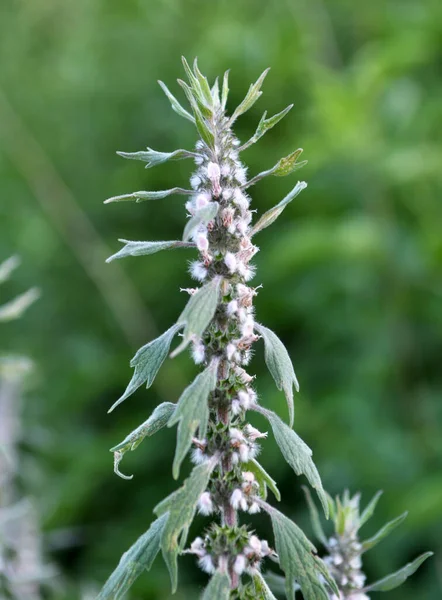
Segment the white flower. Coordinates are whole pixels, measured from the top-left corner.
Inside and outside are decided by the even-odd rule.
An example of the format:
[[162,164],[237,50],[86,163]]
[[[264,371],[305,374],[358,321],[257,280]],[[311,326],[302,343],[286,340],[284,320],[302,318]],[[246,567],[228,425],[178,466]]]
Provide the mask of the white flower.
[[249,545],[254,553],[259,555],[261,552],[261,542],[257,536],[256,535],[252,535],[249,539]]
[[232,316],[234,314],[238,311],[238,301],[235,299],[228,303],[226,310],[228,316]]
[[189,200],[185,203],[185,207],[188,212],[190,215],[194,215],[194,206],[193,202]]
[[244,428],[247,435],[250,440],[255,441],[256,439],[265,438],[268,436],[267,432],[263,433],[258,430],[248,423]]
[[228,163],[224,163],[221,168],[221,174],[225,177],[229,177],[227,176],[231,175],[231,168],[229,164]]
[[198,250],[202,252],[206,252],[208,250],[209,244],[207,236],[207,232],[198,232],[196,236],[196,240],[195,240]]
[[201,210],[203,208],[208,205],[211,200],[211,195],[207,192],[201,192],[203,193],[198,194],[195,199],[195,206],[197,210]]
[[207,168],[207,173],[210,180],[211,180],[213,192],[216,197],[220,196],[221,191],[220,184],[220,174],[221,176],[220,168],[218,164],[213,162],[209,162]]
[[205,556],[206,552],[203,539],[201,537],[197,537],[192,543],[190,547],[190,552],[199,556],[200,557]]
[[360,556],[356,556],[350,560],[349,564],[352,569],[357,569],[361,568],[362,564],[362,561]]
[[347,597],[348,599],[349,600],[370,600],[370,599],[366,594],[357,592],[352,594]]
[[207,458],[208,458],[206,454],[199,448],[194,448],[192,451],[192,460],[195,465],[198,465],[203,463],[206,462]]
[[248,462],[250,457],[249,456],[249,447],[245,444],[240,444],[239,449],[238,448],[239,452],[240,458],[242,462]]
[[243,194],[239,188],[235,188],[233,195],[233,202],[244,210],[247,210],[249,206],[249,202],[247,197]]
[[200,364],[204,361],[205,355],[205,349],[204,345],[201,341],[197,341],[199,342],[194,343],[192,350],[192,356],[195,363],[196,364]]
[[230,499],[230,503],[232,507],[236,510],[238,510],[243,502],[244,498],[242,491],[238,488],[236,488],[231,495]]
[[207,271],[206,267],[202,263],[198,261],[193,261],[190,266],[190,270],[191,276],[195,279],[199,281],[203,281],[206,277],[207,275]]
[[247,483],[253,483],[255,480],[255,476],[253,472],[247,471],[246,472],[242,472],[242,476],[243,480]]
[[227,267],[231,273],[234,273],[237,267],[237,262],[236,258],[234,254],[230,252],[227,252],[225,256],[224,261]]
[[243,167],[240,166],[236,168],[235,173],[236,180],[242,185],[246,183],[246,169]]
[[246,565],[246,559],[244,555],[240,554],[236,557],[233,568],[235,572],[239,575],[240,575],[244,572]]
[[200,568],[207,573],[210,574],[214,573],[215,569],[212,558],[209,554],[207,554],[200,558],[199,563]]
[[231,408],[233,415],[238,415],[241,411],[242,407],[241,404],[238,399],[234,399],[231,404]]
[[241,430],[237,428],[233,427],[231,428],[230,429],[230,437],[232,442],[241,442],[245,439],[243,434]]
[[248,224],[243,220],[238,220],[236,224],[236,227],[240,234],[241,233],[243,235],[247,232],[248,226]]
[[238,399],[242,407],[247,410],[250,406],[251,404],[251,400],[249,392],[247,390],[240,390],[238,393]]
[[214,510],[214,509],[210,493],[206,491],[202,494],[201,495],[198,501],[198,509],[200,514],[207,516],[211,514]]
[[360,573],[361,574],[356,574],[351,576],[352,583],[357,587],[360,588],[362,588],[365,582],[366,578],[364,574]]
[[264,557],[269,555],[272,553],[266,540],[261,540],[261,555]]
[[254,331],[254,325],[255,325],[253,317],[249,314],[246,319],[241,328],[241,332],[244,337],[248,337],[253,335]]
[[343,562],[343,558],[340,554],[336,554],[333,558],[333,561],[334,565],[338,566],[342,564]]
[[229,361],[232,360],[233,357],[236,352],[236,347],[233,343],[229,343],[226,348],[226,354],[227,358]]
[[233,190],[230,188],[225,188],[222,193],[222,197],[224,200],[228,200],[232,197],[233,193]]
[[251,514],[255,514],[259,512],[260,512],[260,507],[257,502],[252,502],[252,503],[249,507],[249,508],[248,512]]
[[201,184],[201,180],[199,176],[195,174],[193,174],[190,179],[190,183],[192,188],[196,190],[199,186]]

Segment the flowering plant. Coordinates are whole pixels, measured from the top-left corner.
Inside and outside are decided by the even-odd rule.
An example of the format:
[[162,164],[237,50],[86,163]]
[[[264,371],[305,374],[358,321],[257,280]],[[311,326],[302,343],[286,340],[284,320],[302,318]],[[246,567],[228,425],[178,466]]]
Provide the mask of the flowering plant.
[[[203,370],[184,391],[176,404],[168,402],[159,405],[147,420],[113,448],[116,473],[124,477],[119,467],[124,454],[164,426],[178,426],[173,476],[178,479],[182,462],[190,450],[195,467],[181,487],[153,509],[158,518],[123,557],[98,598],[120,599],[143,569],[149,569],[160,548],[169,570],[174,592],[178,581],[177,557],[184,552],[195,554],[201,568],[212,576],[202,598],[208,600],[235,598],[275,598],[260,571],[261,561],[267,557],[277,562],[285,573],[287,598],[294,598],[295,582],[299,585],[306,600],[326,600],[331,593],[339,594],[336,583],[313,546],[296,524],[267,502],[268,488],[280,500],[276,483],[257,460],[259,442],[267,436],[247,422],[247,412],[256,410],[267,419],[284,457],[298,475],[304,474],[319,496],[325,515],[329,515],[329,504],[309,448],[293,430],[293,390],[298,384],[289,355],[276,334],[255,319],[253,301],[260,288],[249,285],[256,271],[250,261],[256,253],[255,236],[275,221],[285,208],[307,185],[299,181],[284,199],[253,223],[248,189],[264,177],[289,175],[306,163],[298,160],[303,150],[298,149],[280,160],[271,168],[249,178],[239,156],[287,114],[291,106],[270,118],[264,113],[253,136],[242,145],[231,130],[234,122],[258,100],[267,69],[250,88],[244,99],[229,117],[226,113],[228,94],[228,71],[224,76],[221,90],[217,79],[211,88],[195,62],[192,68],[182,59],[189,83],[179,80],[192,110],[185,110],[164,84],[160,82],[175,111],[195,125],[200,138],[193,151],[158,152],[152,149],[131,153],[119,152],[122,157],[144,161],[147,168],[170,160],[193,159],[197,167],[190,180],[190,189],[175,187],[162,191],[140,191],[110,198],[105,202],[157,200],[173,194],[189,196],[186,206],[188,217],[182,240],[141,242],[122,240],[124,247],[109,259],[152,254],[162,249],[191,248],[198,250],[198,259],[191,263],[190,273],[201,286],[185,289],[190,298],[179,318],[163,335],[142,347],[130,362],[135,371],[127,389],[111,410],[144,384],[149,387],[169,352],[173,338],[180,332],[182,343],[171,353],[172,357],[190,346],[194,361]],[[266,363],[277,386],[285,394],[288,406],[289,424],[259,403],[253,384],[255,377],[247,372],[253,345],[261,339],[264,343]],[[274,549],[239,519],[262,510],[270,516],[274,533]],[[186,547],[189,529],[196,511],[215,519],[206,530]]]

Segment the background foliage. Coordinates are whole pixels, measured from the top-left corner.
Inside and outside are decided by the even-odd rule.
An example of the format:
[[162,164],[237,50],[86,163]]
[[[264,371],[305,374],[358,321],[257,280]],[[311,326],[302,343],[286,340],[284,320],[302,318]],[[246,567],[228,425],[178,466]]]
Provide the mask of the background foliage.
[[[62,598],[79,598],[79,592],[102,584],[122,553],[153,521],[152,508],[176,486],[171,476],[175,432],[163,431],[125,459],[125,470],[136,475],[129,483],[113,475],[109,449],[149,415],[159,401],[175,401],[194,373],[188,356],[166,362],[152,389],[138,393],[108,417],[105,412],[123,391],[131,374],[128,363],[137,348],[173,324],[187,300],[178,290],[191,282],[184,265],[191,252],[184,250],[104,265],[104,258],[119,249],[118,239],[178,239],[185,219],[180,196],[150,203],[103,207],[102,198],[137,190],[185,185],[190,164],[181,162],[146,171],[142,164],[117,158],[115,150],[192,148],[193,127],[173,113],[156,80],[161,79],[178,95],[174,80],[182,76],[179,55],[198,56],[202,68],[211,78],[231,67],[231,110],[265,67],[272,66],[262,98],[238,123],[237,132],[242,141],[252,135],[264,109],[272,115],[294,101],[292,113],[244,157],[253,174],[273,165],[277,159],[301,145],[310,162],[301,174],[310,186],[260,238],[257,282],[265,285],[257,300],[258,318],[277,332],[289,348],[301,386],[295,418],[297,431],[312,447],[326,487],[332,493],[361,490],[366,500],[380,487],[386,491],[368,531],[409,508],[407,523],[366,559],[369,576],[377,579],[428,549],[439,552],[400,590],[389,593],[390,600],[436,600],[442,590],[442,450],[441,419],[442,283],[441,124],[442,5],[439,0],[374,0],[368,4],[339,0],[211,0],[78,0],[74,2],[3,0],[0,5],[0,258],[19,252],[24,265],[4,291],[7,298],[37,282],[43,298],[21,321],[3,326],[1,348],[29,354],[40,368],[30,387],[25,413],[26,437],[23,441],[23,484],[38,500],[50,554],[64,574]],[[284,509],[309,532],[305,503],[295,478],[271,439],[265,445],[263,464],[279,482]],[[150,573],[139,579],[132,598],[150,600],[169,597],[166,569],[158,559]],[[256,209],[262,212],[280,200],[294,183],[271,177],[252,190]],[[262,403],[285,414],[284,396],[273,385],[260,352],[254,360]],[[196,597],[203,580],[190,558],[183,558],[178,598]],[[270,524],[258,517],[259,532],[270,537]]]

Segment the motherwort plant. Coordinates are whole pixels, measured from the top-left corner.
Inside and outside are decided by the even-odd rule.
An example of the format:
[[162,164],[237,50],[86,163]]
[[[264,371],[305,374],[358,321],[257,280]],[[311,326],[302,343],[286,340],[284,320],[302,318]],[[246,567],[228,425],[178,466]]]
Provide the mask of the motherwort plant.
[[[313,546],[297,525],[266,501],[268,487],[279,500],[277,485],[258,461],[259,442],[267,436],[247,422],[248,411],[258,412],[267,419],[284,457],[298,475],[304,474],[317,493],[327,517],[329,506],[310,449],[293,430],[293,391],[298,385],[289,355],[276,334],[256,320],[253,305],[259,286],[250,285],[256,271],[250,261],[259,249],[255,244],[256,235],[271,224],[307,185],[299,181],[282,201],[253,222],[248,189],[264,177],[289,175],[306,163],[298,162],[302,149],[296,150],[269,169],[249,178],[240,159],[241,153],[257,141],[287,114],[291,106],[269,119],[264,112],[255,134],[242,145],[231,130],[235,121],[257,101],[267,70],[250,88],[241,104],[229,116],[225,113],[228,94],[228,72],[224,76],[221,91],[217,81],[211,88],[195,62],[192,70],[183,58],[188,83],[178,80],[190,104],[191,113],[183,108],[162,82],[160,84],[176,112],[194,124],[200,137],[194,150],[120,152],[121,157],[145,161],[147,168],[172,160],[192,158],[197,167],[190,179],[190,189],[175,187],[162,191],[141,191],[111,198],[105,202],[156,200],[175,194],[187,196],[188,219],[182,240],[138,242],[122,240],[124,247],[110,259],[151,254],[163,249],[193,248],[199,255],[191,264],[190,272],[199,287],[185,289],[190,297],[176,323],[157,339],[148,343],[137,352],[130,365],[136,369],[127,389],[111,410],[144,384],[150,386],[167,355],[174,337],[181,334],[181,342],[172,353],[172,357],[190,346],[194,362],[201,367],[201,372],[184,391],[176,404],[168,402],[159,405],[148,419],[113,449],[116,473],[122,476],[118,466],[125,453],[164,426],[178,426],[173,476],[178,479],[182,462],[189,452],[195,467],[182,486],[153,509],[158,517],[148,530],[122,558],[119,565],[105,585],[99,598],[120,598],[143,569],[149,569],[160,548],[170,573],[173,592],[177,587],[177,556],[185,552],[195,555],[201,568],[211,576],[203,597],[208,600],[235,598],[274,598],[260,570],[264,558],[277,561],[285,574],[287,598],[294,598],[295,581],[299,586],[306,600],[328,600],[330,593],[340,593],[334,580]],[[247,371],[253,347],[261,338],[264,342],[265,360],[277,386],[287,397],[289,426],[259,402],[254,387],[254,375]],[[274,544],[262,539],[247,525],[247,516],[262,511],[269,515],[274,530]],[[187,545],[189,528],[197,511],[214,519],[203,533]]]

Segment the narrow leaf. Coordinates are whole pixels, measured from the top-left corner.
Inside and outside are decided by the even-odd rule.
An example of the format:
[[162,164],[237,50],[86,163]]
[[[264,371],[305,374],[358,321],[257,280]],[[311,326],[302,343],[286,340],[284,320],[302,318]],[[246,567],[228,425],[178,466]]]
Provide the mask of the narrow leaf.
[[210,580],[208,585],[205,590],[201,600],[229,600],[231,591],[230,587],[231,583],[228,574],[217,570]]
[[[194,114],[196,127],[201,137],[206,143],[211,148],[214,144],[215,137],[213,132],[206,120],[204,115],[201,109],[201,105],[198,105],[191,89],[184,81],[178,80],[179,85],[182,87],[191,105]],[[211,114],[211,111],[208,112]]]
[[239,151],[242,151],[249,147],[253,144],[257,142],[266,132],[275,126],[278,122],[284,118],[293,107],[293,104],[291,104],[281,112],[266,120],[267,111],[265,111],[259,123],[255,133],[244,145],[239,148]]
[[190,195],[194,192],[179,187],[175,187],[167,190],[159,191],[138,191],[133,193],[116,196],[107,199],[103,202],[106,204],[114,202],[134,200],[138,203],[139,202],[147,200],[157,200],[162,199],[170,195],[177,194],[181,194]]
[[218,77],[217,77],[213,86],[211,90],[211,92],[213,103],[216,108],[220,108],[220,97],[219,82]]
[[16,254],[3,261],[0,265],[0,284],[8,280],[13,271],[18,268],[21,262],[19,257]]
[[408,514],[408,511],[399,516],[382,527],[374,536],[369,539],[362,542],[362,552],[365,552],[371,549],[379,543],[404,521]]
[[255,83],[251,85],[244,99],[241,103],[235,110],[230,120],[229,125],[233,124],[236,119],[242,114],[249,110],[262,94],[260,90],[261,87],[267,74],[270,69],[268,67],[261,75]]
[[253,227],[252,227],[250,236],[252,236],[264,229],[270,225],[276,220],[286,207],[301,191],[307,187],[307,183],[302,181],[297,183],[296,185],[286,197],[280,202],[275,206],[264,213]]
[[313,531],[317,539],[327,548],[328,544],[326,536],[322,527],[318,511],[310,493],[310,490],[305,486],[301,486],[305,494],[309,510],[311,523]]
[[150,168],[170,160],[180,160],[188,158],[194,158],[200,156],[198,153],[188,151],[183,149],[179,149],[169,153],[156,151],[148,147],[146,151],[139,151],[131,153],[117,151],[117,154],[123,158],[143,161],[147,163],[145,168]]
[[359,528],[361,528],[373,515],[378,502],[383,492],[382,491],[378,491],[366,507],[362,513],[359,519]]
[[[269,571],[265,573],[265,579],[268,584],[275,594],[281,595],[285,594],[285,579],[284,577],[273,572]],[[299,585],[295,583],[295,592],[301,589]]]
[[262,489],[262,497],[266,500],[267,492],[267,486],[269,487],[279,502],[281,500],[281,496],[275,481],[258,462],[256,459],[253,459],[243,465],[243,470],[253,472],[255,476],[256,481],[258,482],[260,487],[260,492]]
[[172,358],[176,356],[187,347],[193,336],[200,337],[202,335],[214,316],[218,304],[220,292],[221,277],[216,277],[202,287],[191,296],[184,310],[180,316],[177,323],[179,325],[184,325],[183,341],[171,354]]
[[176,408],[168,423],[169,428],[178,422],[177,443],[173,466],[173,478],[178,479],[181,464],[191,446],[191,443],[197,429],[199,427],[199,437],[204,438],[207,432],[209,413],[208,401],[209,395],[216,387],[218,362],[215,360],[202,372],[195,379],[183,392],[179,400]]
[[332,591],[339,594],[335,583],[326,566],[316,554],[316,549],[296,524],[277,510],[264,503],[266,509],[270,515],[275,537],[275,546],[280,565],[285,574],[286,595],[288,599],[294,600],[295,594],[295,583],[299,584],[305,600],[328,600],[329,596],[323,580],[327,583]]
[[150,255],[165,249],[186,248],[195,248],[195,244],[191,242],[175,241],[160,241],[154,242],[144,241],[132,241],[121,239],[118,240],[126,245],[116,253],[108,258],[105,262],[109,263],[116,259],[123,258],[129,256],[133,256]]
[[201,93],[208,106],[211,107],[213,103],[212,93],[207,79],[201,72],[198,67],[197,57],[195,58],[193,66],[193,70],[198,82]]
[[125,479],[132,478],[124,475],[119,471],[119,465],[123,457],[126,452],[135,450],[145,437],[151,436],[165,426],[176,408],[175,404],[169,402],[165,402],[156,407],[151,416],[141,425],[133,431],[121,442],[111,449],[114,454],[115,459],[114,464],[114,470],[116,474]]
[[169,515],[165,514],[151,524],[151,526],[147,532],[141,536],[127,552],[123,554],[117,567],[108,579],[96,600],[122,600],[127,592],[138,577],[144,570],[149,570],[160,548],[160,542],[162,533]]
[[0,322],[8,322],[20,318],[23,314],[40,296],[40,292],[38,288],[32,288],[8,302],[0,306]]
[[255,597],[264,600],[276,600],[276,598],[267,584],[267,583],[261,573],[258,570],[253,576],[253,580],[255,587]]
[[286,176],[306,165],[308,161],[302,161],[298,163],[297,160],[303,151],[302,149],[298,149],[283,159],[281,159],[269,170],[261,172],[241,187],[245,189],[255,184],[265,177],[270,175],[281,176]]
[[177,331],[181,328],[181,324],[175,324],[159,337],[140,348],[132,359],[130,364],[135,370],[131,380],[128,385],[124,393],[112,406],[108,412],[110,412],[146,382],[146,389],[151,386],[160,368],[169,352],[171,342]]
[[221,104],[223,111],[224,109],[225,111],[227,102],[229,90],[228,82],[229,74],[229,70],[228,70],[224,73],[222,91]]
[[293,426],[294,416],[293,385],[298,392],[299,386],[290,357],[285,347],[274,332],[260,324],[255,323],[255,330],[262,336],[265,346],[265,358],[266,364],[279,390],[283,391],[286,397],[289,413],[289,422],[291,427]]
[[162,532],[161,541],[161,547],[164,559],[168,567],[171,579],[173,594],[176,590],[178,578],[177,561],[177,556],[183,549],[187,540],[188,531],[194,517],[199,497],[206,489],[212,471],[216,463],[215,458],[194,468],[191,474],[184,482],[183,486],[163,500],[153,511],[159,516],[169,514],[167,522]]
[[254,409],[266,416],[270,423],[277,443],[285,459],[297,475],[305,474],[310,484],[316,491],[323,507],[326,518],[329,516],[329,507],[319,474],[315,465],[312,459],[312,451],[303,440],[274,413],[262,407],[258,406]]
[[188,241],[199,227],[202,223],[205,225],[211,221],[215,218],[219,210],[219,206],[218,202],[209,202],[206,206],[201,209],[193,216],[189,220],[186,225],[184,230],[183,237],[184,242]]
[[158,81],[159,84],[168,98],[171,103],[173,110],[179,115],[189,120],[193,123],[195,123],[195,119],[189,112],[184,109],[178,101],[171,93],[166,86],[162,81]]
[[374,583],[365,588],[362,592],[380,591],[378,592],[389,591],[398,587],[404,583],[408,577],[414,574],[424,561],[428,558],[433,555],[433,552],[426,552],[418,557],[412,562],[397,571]]

